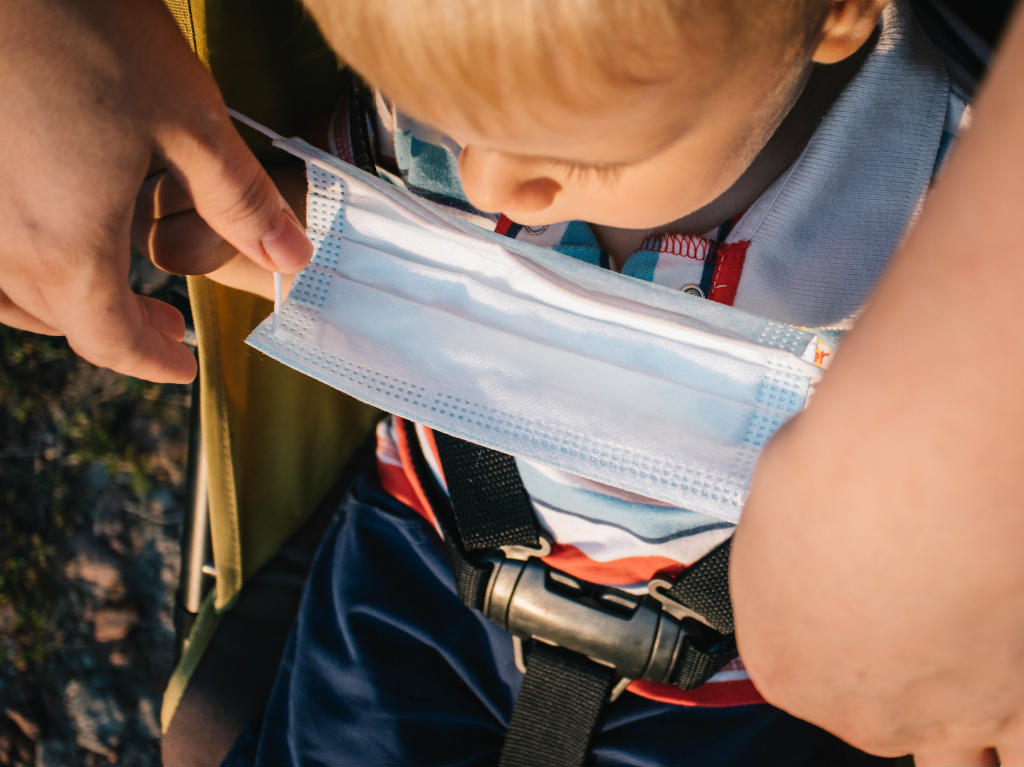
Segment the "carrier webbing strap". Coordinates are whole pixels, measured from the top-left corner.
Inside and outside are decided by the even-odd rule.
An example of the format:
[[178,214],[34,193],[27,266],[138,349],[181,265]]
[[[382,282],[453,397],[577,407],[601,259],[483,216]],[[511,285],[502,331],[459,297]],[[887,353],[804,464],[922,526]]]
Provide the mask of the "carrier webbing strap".
[[368,87],[357,74],[349,70],[347,75],[350,92],[348,107],[348,131],[349,143],[353,156],[354,164],[361,169],[373,175],[377,175],[373,141],[370,130],[370,115],[374,114],[373,95]]
[[[441,492],[435,502],[442,504],[451,532],[445,531],[467,551],[479,551],[509,545],[538,546],[540,533],[529,496],[523,485],[513,457],[434,430],[433,435],[448,488],[448,498]],[[663,594],[701,617],[706,623],[723,635],[733,634],[734,628],[728,582],[728,573],[731,543],[729,538],[691,566]],[[413,430],[408,435],[411,445],[417,438]]]
[[734,626],[729,589],[728,574],[732,537],[725,541],[691,566],[685,573],[685,577],[675,579],[671,588],[666,590],[664,594],[698,614],[713,628],[723,635],[733,634]]
[[471,560],[461,543],[450,500],[436,481],[428,463],[420,448],[414,424],[406,419],[399,419],[399,427],[404,430],[414,471],[441,529],[444,540],[452,560],[452,567],[457,591],[460,598],[467,605],[478,610],[482,609],[486,589],[493,565]]
[[683,689],[689,690],[696,689],[708,680],[728,663],[736,657],[735,643],[729,640],[720,651],[708,652],[700,651],[693,649],[683,652],[673,671],[670,682]]
[[499,763],[500,767],[522,767],[583,765],[592,737],[615,680],[615,670],[595,663],[576,653],[538,642],[530,655],[525,678],[513,711],[508,732]]
[[[449,493],[440,487],[420,447],[414,423],[400,418],[416,474],[439,523],[452,558],[455,581],[460,596],[468,606],[482,609],[493,565],[475,554],[508,546],[538,547],[540,536],[530,497],[523,486],[513,457],[434,431],[433,435]],[[505,767],[542,764],[581,765],[617,677],[616,670],[574,651],[537,641],[529,657],[526,677],[514,709],[501,764]],[[728,585],[729,542],[724,543],[679,576],[660,594],[701,618],[725,638],[707,650],[686,639],[671,674],[671,683],[690,690],[705,682],[735,656]]]
[[514,457],[435,431],[434,436],[445,478],[459,536],[462,544],[467,550],[474,551],[498,548],[507,545],[538,545],[539,533],[531,502],[521,481]]

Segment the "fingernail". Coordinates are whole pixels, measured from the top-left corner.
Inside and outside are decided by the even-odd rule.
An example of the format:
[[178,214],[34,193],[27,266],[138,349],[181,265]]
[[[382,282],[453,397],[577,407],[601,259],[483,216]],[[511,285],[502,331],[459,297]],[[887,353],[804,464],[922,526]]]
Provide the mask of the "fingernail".
[[297,271],[306,265],[312,257],[313,247],[297,222],[286,210],[282,210],[272,228],[260,241],[264,252],[273,264],[281,271],[291,273]]

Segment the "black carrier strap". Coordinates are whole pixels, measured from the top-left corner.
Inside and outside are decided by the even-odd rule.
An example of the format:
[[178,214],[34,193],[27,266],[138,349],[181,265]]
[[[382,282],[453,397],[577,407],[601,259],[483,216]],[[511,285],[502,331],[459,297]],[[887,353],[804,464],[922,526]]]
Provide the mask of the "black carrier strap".
[[513,457],[435,431],[434,436],[448,487],[448,491],[461,544],[469,551],[478,551],[510,545],[537,546],[539,542],[539,532],[529,496],[523,486]]
[[909,0],[914,15],[926,34],[942,55],[954,82],[963,89],[968,97],[973,97],[988,70],[990,60],[1005,30],[1013,9],[1017,5],[1016,0],[988,0],[982,3],[975,0]]
[[[464,603],[475,609],[482,609],[486,590],[493,567],[492,563],[478,561],[469,554],[459,539],[451,502],[445,492],[438,484],[420,448],[414,424],[403,418],[399,423],[404,430],[414,471],[439,524],[452,561],[453,573],[458,594]],[[435,431],[435,440],[441,435]]]
[[585,761],[593,734],[597,729],[600,717],[615,682],[615,669],[594,663],[583,656],[554,646],[539,643],[530,654],[528,669],[511,718],[509,729],[499,763],[499,767],[523,767],[581,765]]
[[634,678],[692,688],[698,687],[736,656],[728,582],[729,540],[676,577],[652,580],[648,596],[639,597],[611,588],[582,581],[548,567],[540,558],[550,552],[550,543],[543,538],[513,457],[434,431],[434,437],[449,493],[440,488],[420,448],[414,424],[401,421],[414,468],[447,542],[460,598],[514,635],[518,657],[527,641],[532,645],[522,690],[515,706],[501,763],[505,767],[541,764],[582,765],[604,706]]
[[670,583],[671,585],[662,592],[668,599],[686,607],[720,633],[731,634],[734,630],[733,617],[728,582],[728,573],[732,541],[731,537],[695,563],[686,572],[686,577],[657,583]]

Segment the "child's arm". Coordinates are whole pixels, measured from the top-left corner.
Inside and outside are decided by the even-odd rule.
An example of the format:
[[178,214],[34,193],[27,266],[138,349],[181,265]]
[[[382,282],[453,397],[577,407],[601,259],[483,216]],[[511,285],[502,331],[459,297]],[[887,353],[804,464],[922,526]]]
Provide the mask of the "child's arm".
[[870,751],[890,755],[914,752],[918,764],[991,765],[997,756],[1003,765],[1024,764],[1024,343],[1020,336],[1020,298],[1024,283],[1024,107],[1019,84],[1024,65],[1024,15],[1018,14],[977,104],[976,115],[928,201],[919,224],[890,267],[859,323],[847,338],[809,408],[768,445],[734,541],[731,577],[740,651],[756,685],[769,701]]
[[[191,274],[203,274],[219,283],[274,300],[272,273],[241,254],[233,246],[211,230],[195,212],[187,194],[169,173],[146,185],[150,199],[141,205],[133,226],[133,244],[157,265],[170,271]],[[305,194],[306,186],[304,169],[301,164],[291,163],[270,170],[271,177],[301,223],[304,218]],[[282,276],[286,296],[294,277],[291,273]]]

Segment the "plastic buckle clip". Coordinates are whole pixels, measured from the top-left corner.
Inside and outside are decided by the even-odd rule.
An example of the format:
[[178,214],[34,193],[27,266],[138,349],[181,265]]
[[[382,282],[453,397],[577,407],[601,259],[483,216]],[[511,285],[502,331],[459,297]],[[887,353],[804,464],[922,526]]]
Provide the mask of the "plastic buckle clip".
[[623,679],[617,689],[619,693],[633,679],[667,683],[681,655],[691,647],[703,649],[723,638],[717,632],[689,616],[678,618],[670,614],[659,601],[647,595],[637,596],[616,589],[579,580],[551,568],[536,557],[513,558],[495,556],[486,558],[494,565],[484,599],[483,612],[491,620],[511,633],[515,639],[516,663],[523,669],[522,642],[526,639],[538,640],[580,653],[599,663],[613,667]]

